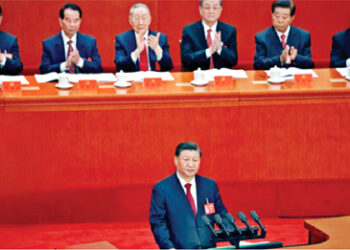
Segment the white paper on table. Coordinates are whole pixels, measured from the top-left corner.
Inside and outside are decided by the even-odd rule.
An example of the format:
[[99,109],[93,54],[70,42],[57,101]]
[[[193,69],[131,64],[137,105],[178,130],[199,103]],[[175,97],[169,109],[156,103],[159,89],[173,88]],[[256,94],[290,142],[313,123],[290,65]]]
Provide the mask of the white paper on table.
[[241,70],[237,70],[225,68],[218,69],[214,68],[216,69],[202,70],[204,72],[205,76],[205,80],[212,81],[213,81],[215,76],[231,76],[234,78],[248,78],[248,77],[245,71],[240,69]]
[[[127,81],[136,81],[138,82],[143,81],[144,78],[162,78],[163,81],[173,81],[174,79],[170,72],[166,72],[148,71],[140,71],[138,72],[123,72],[123,74],[125,74],[127,78]],[[118,72],[115,74],[118,75]]]
[[64,75],[68,78],[69,82],[77,83],[80,80],[95,80],[98,82],[115,82],[116,78],[114,74],[112,73],[95,73],[97,74],[91,73],[83,73],[75,74],[65,73],[49,72],[51,73],[43,74],[35,74],[36,81],[39,83],[45,83],[53,81],[58,81],[59,77],[59,76]]
[[77,83],[80,80],[95,80],[98,82],[115,82],[116,80],[116,78],[114,74],[112,73],[81,73],[77,74],[67,74],[69,82]]
[[[311,69],[302,69],[294,67],[291,67],[287,69],[285,68],[280,68],[280,72],[281,78],[283,78],[285,80],[293,80],[295,74],[312,74],[313,78],[317,78],[319,76]],[[267,71],[265,71],[268,76],[270,76],[270,73],[268,69]]]
[[29,83],[25,77],[26,76],[20,75],[15,75],[17,76],[9,75],[0,75],[0,85],[2,85],[2,82],[7,81],[17,81],[21,82],[21,85],[29,85]]
[[347,68],[345,67],[343,68],[336,68],[336,69],[340,74],[341,76],[346,77],[347,73]]
[[34,76],[37,82],[40,83],[45,83],[53,81],[57,81],[58,79],[59,74],[56,72],[49,72],[51,73],[41,74],[35,74]]

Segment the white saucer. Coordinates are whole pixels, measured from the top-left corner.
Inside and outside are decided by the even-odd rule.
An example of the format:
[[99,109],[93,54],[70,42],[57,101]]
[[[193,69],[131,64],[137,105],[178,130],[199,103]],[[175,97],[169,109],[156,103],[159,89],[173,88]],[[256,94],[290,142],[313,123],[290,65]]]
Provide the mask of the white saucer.
[[73,84],[68,83],[66,84],[60,84],[58,83],[54,86],[61,89],[69,89],[73,87]]
[[124,81],[126,82],[115,82],[114,85],[115,87],[126,88],[131,86],[131,83]]
[[345,77],[345,80],[350,81],[350,76],[346,76],[348,77]]
[[286,80],[282,78],[278,78],[274,79],[270,78],[266,80],[269,81],[267,82],[274,84],[276,84],[281,83],[285,81]]
[[192,80],[191,83],[192,84],[198,86],[202,86],[207,85],[209,81],[205,80],[201,81]]

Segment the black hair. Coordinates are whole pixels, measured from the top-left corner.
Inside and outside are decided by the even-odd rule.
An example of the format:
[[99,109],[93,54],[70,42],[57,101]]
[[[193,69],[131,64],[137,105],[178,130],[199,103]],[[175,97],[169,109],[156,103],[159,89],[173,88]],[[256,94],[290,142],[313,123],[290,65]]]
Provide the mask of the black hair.
[[272,5],[272,12],[273,14],[276,7],[288,8],[290,9],[290,13],[291,17],[293,17],[295,13],[296,9],[296,7],[292,0],[275,0]]
[[2,14],[2,7],[0,5],[0,17]]
[[[204,0],[200,0],[200,5],[202,8]],[[222,0],[219,0],[219,3],[221,7],[222,5]]]
[[79,12],[80,16],[81,19],[82,15],[82,11],[80,7],[78,5],[70,3],[67,3],[60,9],[59,14],[60,17],[63,21],[64,17],[64,11],[67,9],[71,9]]
[[200,155],[200,157],[202,156],[202,152],[199,146],[194,142],[182,142],[184,143],[180,143],[176,148],[175,152],[175,156],[180,156],[181,152],[185,150],[193,150],[197,151]]

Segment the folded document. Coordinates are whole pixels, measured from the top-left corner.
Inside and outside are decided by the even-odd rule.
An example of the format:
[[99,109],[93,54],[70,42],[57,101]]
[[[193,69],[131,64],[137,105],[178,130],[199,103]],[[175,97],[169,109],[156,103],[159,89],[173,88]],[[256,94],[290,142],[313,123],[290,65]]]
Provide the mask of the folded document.
[[1,86],[2,82],[10,81],[17,82],[17,81],[21,82],[21,85],[28,85],[29,83],[25,77],[26,76],[20,75],[13,76],[11,75],[0,75],[0,84]]
[[64,75],[68,77],[68,81],[76,83],[80,80],[95,80],[98,82],[115,82],[116,78],[114,74],[112,73],[106,73],[86,74],[74,74],[64,73],[50,72],[52,73],[42,74],[34,74],[35,78],[38,83],[44,83],[54,81],[58,81],[59,77],[62,75]]

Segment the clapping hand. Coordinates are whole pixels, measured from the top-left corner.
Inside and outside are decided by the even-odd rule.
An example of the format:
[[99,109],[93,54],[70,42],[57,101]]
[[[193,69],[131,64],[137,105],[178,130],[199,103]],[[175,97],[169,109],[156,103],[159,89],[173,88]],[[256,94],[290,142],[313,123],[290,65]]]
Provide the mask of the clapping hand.
[[214,40],[211,45],[210,48],[211,55],[220,50],[222,46],[221,37],[221,31],[217,32],[215,34]]

